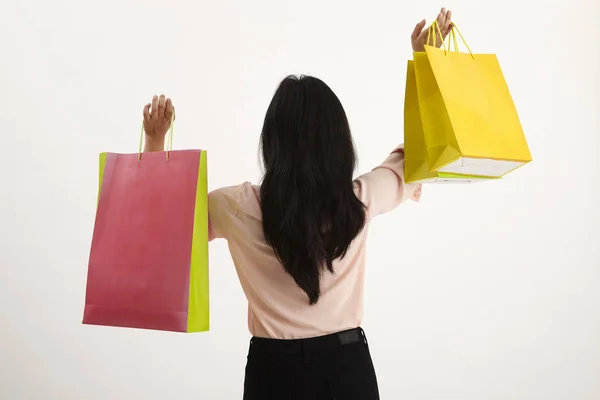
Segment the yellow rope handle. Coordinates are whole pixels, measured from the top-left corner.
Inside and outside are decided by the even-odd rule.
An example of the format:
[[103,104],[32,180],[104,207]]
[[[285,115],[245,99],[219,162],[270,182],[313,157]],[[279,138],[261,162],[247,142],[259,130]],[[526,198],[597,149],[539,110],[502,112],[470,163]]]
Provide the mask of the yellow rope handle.
[[430,41],[433,32],[433,47],[437,47],[437,34],[435,33],[436,27],[438,32],[441,39],[441,44],[446,54],[448,52],[447,51],[444,39],[442,34],[441,29],[436,19],[430,26],[428,29],[427,45],[431,45],[431,39]]
[[[457,38],[454,29],[451,29],[449,33],[448,34],[448,51],[450,52],[454,51],[455,52],[459,52],[459,50]],[[454,46],[454,50],[452,50],[452,45]]]
[[456,42],[456,34],[458,33],[462,41],[465,45],[467,49],[471,55],[473,59],[476,59],[475,55],[474,55],[465,39],[456,25],[457,24],[453,24],[452,30],[455,42],[455,48],[458,49]]
[[[175,114],[173,110],[171,120],[169,134],[167,141],[167,146],[165,154],[167,162],[169,158],[169,152],[172,151],[173,144],[174,122],[174,118]],[[141,162],[141,157],[143,144],[144,130],[144,121],[142,121],[140,136],[138,154],[138,162]]]
[[[452,38],[454,44],[455,52],[458,52],[458,43],[455,32],[454,26],[453,24],[451,31],[450,30],[450,35]],[[450,48],[450,45],[449,46]]]
[[169,152],[172,151],[173,145],[174,122],[175,113],[174,110],[173,110],[171,118],[170,129],[166,153],[166,158],[167,162],[169,158]]
[[139,144],[138,157],[138,162],[140,162],[141,158],[142,148],[143,144],[144,130],[144,121],[142,120],[140,136]]
[[448,49],[446,49],[445,40],[443,37],[439,23],[435,20],[428,29],[427,45],[431,45],[431,37],[433,32],[433,46],[437,48],[437,38],[436,29],[442,39],[442,46],[446,54],[449,51],[451,51],[451,39],[454,44],[455,52],[458,52],[458,41],[456,35],[457,32],[473,59],[477,59],[476,58],[462,34],[456,25],[457,24],[452,23],[452,28],[449,33],[448,44]]
[[432,29],[432,26],[429,26],[428,31],[428,33],[426,45],[430,45],[430,41]]

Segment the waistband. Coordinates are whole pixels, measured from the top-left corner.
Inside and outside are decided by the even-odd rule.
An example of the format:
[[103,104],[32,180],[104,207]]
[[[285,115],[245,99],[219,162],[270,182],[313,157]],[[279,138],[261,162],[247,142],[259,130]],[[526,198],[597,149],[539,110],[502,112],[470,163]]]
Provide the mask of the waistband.
[[342,346],[354,343],[361,342],[368,346],[366,336],[363,329],[359,327],[357,328],[343,331],[323,336],[304,339],[284,340],[253,337],[250,342],[250,353],[255,351],[268,354],[303,354],[307,352],[312,353],[322,353],[331,351]]

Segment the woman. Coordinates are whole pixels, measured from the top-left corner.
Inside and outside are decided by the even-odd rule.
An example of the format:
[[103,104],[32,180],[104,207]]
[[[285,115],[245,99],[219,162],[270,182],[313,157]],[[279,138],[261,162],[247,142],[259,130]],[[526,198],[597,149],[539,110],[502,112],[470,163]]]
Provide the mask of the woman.
[[[250,344],[244,389],[244,399],[354,399],[367,400],[379,398],[377,382],[365,335],[361,328],[367,228],[372,218],[392,210],[406,199],[419,200],[421,186],[405,184],[403,177],[403,149],[399,146],[379,167],[353,181],[355,153],[348,121],[340,101],[324,82],[312,77],[288,77],[279,85],[266,114],[260,140],[265,171],[261,187],[247,184],[215,190],[209,196],[210,239],[222,238],[226,239],[249,305],[249,330],[253,335]],[[171,100],[156,96],[144,109],[146,140],[145,151],[161,151],[174,109]],[[427,35],[424,19],[416,26],[412,36],[413,51],[423,51]],[[442,9],[437,19],[444,37],[451,28],[451,12]]]

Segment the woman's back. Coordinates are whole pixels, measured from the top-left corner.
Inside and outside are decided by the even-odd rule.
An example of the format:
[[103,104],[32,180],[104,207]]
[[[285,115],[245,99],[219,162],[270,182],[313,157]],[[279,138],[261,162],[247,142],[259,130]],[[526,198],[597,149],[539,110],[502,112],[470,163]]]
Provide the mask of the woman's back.
[[320,336],[357,327],[361,324],[362,318],[366,247],[369,221],[377,215],[391,210],[407,198],[418,200],[420,195],[420,185],[408,185],[403,182],[403,170],[404,158],[402,149],[398,147],[381,166],[353,181],[356,197],[366,206],[366,224],[352,242],[343,258],[334,260],[332,274],[324,268],[320,278],[320,297],[316,304],[310,305],[307,295],[296,283],[292,276],[286,272],[271,246],[266,242],[263,227],[260,194],[260,187],[247,183],[214,191],[209,195],[210,238],[226,238],[241,283],[249,303],[248,314],[249,331],[255,336],[282,339],[293,339]]

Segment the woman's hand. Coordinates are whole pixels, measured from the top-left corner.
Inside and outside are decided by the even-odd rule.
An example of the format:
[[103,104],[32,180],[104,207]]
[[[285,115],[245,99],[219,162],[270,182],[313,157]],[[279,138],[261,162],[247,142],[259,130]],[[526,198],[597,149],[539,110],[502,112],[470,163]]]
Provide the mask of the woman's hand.
[[143,112],[143,122],[145,133],[145,143],[144,152],[160,151],[164,151],[164,139],[171,125],[171,121],[175,116],[175,111],[171,99],[162,95],[160,96],[154,96],[152,102],[145,106]]
[[[412,46],[414,52],[421,52],[425,51],[425,46],[427,42],[429,27],[425,29],[426,21],[423,20],[417,24],[411,36]],[[435,27],[436,41],[437,48],[441,46],[443,41],[452,28],[452,21],[451,23],[452,11],[442,8],[437,18],[438,23],[443,36],[441,38],[438,31]],[[433,39],[432,37],[429,44],[433,44]]]

